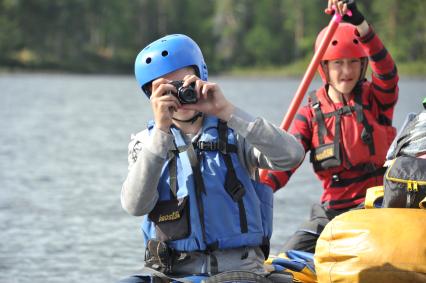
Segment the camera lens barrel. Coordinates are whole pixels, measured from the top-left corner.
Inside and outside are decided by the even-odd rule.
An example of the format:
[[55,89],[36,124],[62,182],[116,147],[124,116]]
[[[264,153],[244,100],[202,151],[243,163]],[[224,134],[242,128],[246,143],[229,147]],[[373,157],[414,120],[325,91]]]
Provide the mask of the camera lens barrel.
[[174,81],[170,83],[175,87],[177,92],[176,96],[181,104],[194,104],[198,101],[196,92],[194,88],[195,87],[194,83],[186,87],[183,87],[183,81]]

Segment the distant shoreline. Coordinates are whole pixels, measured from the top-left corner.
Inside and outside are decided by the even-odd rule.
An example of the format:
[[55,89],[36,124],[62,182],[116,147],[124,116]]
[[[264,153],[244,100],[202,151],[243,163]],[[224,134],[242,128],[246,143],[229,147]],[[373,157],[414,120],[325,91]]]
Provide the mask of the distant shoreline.
[[[280,77],[301,78],[310,62],[306,60],[300,60],[291,64],[283,66],[248,67],[238,67],[221,72],[210,72],[210,76],[233,77]],[[57,74],[76,74],[99,75],[129,75],[133,74],[133,70],[129,70],[128,72],[119,71],[115,72],[111,71],[105,72],[88,72],[83,70],[51,69],[40,68],[4,67],[0,67],[0,74],[22,73],[26,73],[30,74],[34,73]],[[398,73],[400,77],[408,78],[426,78],[426,62],[410,62],[408,63],[397,63]]]
[[[283,77],[302,77],[308,66],[310,62],[305,60],[301,60],[296,62],[289,65],[278,67],[263,67],[241,68],[236,68],[232,70],[224,73],[233,76],[259,76],[276,77],[274,76]],[[410,62],[408,63],[397,63],[397,67],[399,76],[404,77],[417,77],[422,78],[426,77],[426,62]]]

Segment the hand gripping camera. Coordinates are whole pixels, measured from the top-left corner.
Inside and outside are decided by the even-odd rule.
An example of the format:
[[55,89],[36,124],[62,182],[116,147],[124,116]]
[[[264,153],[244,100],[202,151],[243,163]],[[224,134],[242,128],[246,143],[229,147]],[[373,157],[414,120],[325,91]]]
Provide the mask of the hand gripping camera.
[[183,81],[181,80],[179,81],[174,81],[170,82],[176,89],[176,93],[171,93],[175,96],[176,96],[181,104],[193,104],[197,103],[198,99],[197,98],[197,94],[194,88],[195,88],[195,83],[193,83],[187,87],[183,87]]

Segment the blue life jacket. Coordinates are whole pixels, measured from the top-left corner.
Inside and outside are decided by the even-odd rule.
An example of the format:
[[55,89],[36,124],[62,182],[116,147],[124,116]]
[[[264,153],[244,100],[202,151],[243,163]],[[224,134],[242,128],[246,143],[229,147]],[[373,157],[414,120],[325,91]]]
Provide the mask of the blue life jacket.
[[[273,206],[273,192],[271,188],[251,179],[247,170],[241,163],[237,154],[236,139],[233,130],[228,128],[225,123],[214,117],[206,116],[204,119],[202,132],[197,142],[193,144],[198,157],[201,174],[205,189],[200,193],[197,189],[196,182],[188,155],[185,149],[175,153],[175,159],[177,170],[177,200],[188,196],[189,202],[190,231],[188,238],[168,241],[167,245],[172,249],[185,252],[235,248],[247,246],[253,246],[268,245],[272,232]],[[159,194],[158,202],[170,200],[173,196],[171,192],[169,162],[164,164],[157,189]],[[145,243],[151,239],[156,239],[155,224],[146,215],[142,225]],[[172,127],[176,148],[188,148],[180,131]],[[233,184],[237,183],[242,185],[235,188],[226,189],[225,182]],[[204,213],[200,215],[200,207]],[[153,123],[148,129],[153,129]]]

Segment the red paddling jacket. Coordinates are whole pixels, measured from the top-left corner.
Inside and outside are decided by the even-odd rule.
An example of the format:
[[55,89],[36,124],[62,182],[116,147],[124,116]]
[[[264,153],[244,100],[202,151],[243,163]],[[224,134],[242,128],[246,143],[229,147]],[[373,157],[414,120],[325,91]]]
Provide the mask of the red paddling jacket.
[[[315,173],[322,182],[324,190],[320,200],[327,208],[338,209],[348,209],[356,206],[364,201],[366,189],[383,183],[383,165],[387,150],[396,134],[396,130],[392,125],[393,112],[398,96],[398,77],[395,64],[390,55],[372,29],[367,34],[359,39],[367,54],[371,54],[369,60],[373,73],[371,83],[365,80],[359,83],[355,88],[346,104],[340,103],[333,103],[327,94],[328,84],[310,95],[309,103],[298,111],[291,131],[303,145],[306,152],[310,151],[310,160],[313,165]],[[287,172],[269,171],[265,183],[277,190],[285,185],[292,174],[296,169]]]

